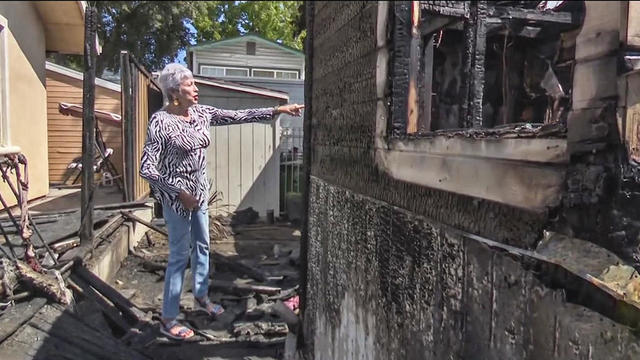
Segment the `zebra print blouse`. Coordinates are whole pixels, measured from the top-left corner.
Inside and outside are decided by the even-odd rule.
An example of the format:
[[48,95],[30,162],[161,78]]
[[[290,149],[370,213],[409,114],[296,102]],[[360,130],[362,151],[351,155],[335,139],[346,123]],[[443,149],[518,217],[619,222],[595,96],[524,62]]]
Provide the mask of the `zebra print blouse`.
[[200,208],[205,208],[209,193],[209,185],[206,172],[206,149],[211,142],[209,130],[210,126],[245,123],[271,120],[274,115],[274,108],[249,109],[236,111],[219,109],[214,107],[199,104],[189,107],[190,122],[163,110],[154,113],[149,122],[146,141],[143,149],[140,170],[141,177],[148,181],[156,199],[164,205],[169,206],[186,219],[190,217],[190,212],[184,208],[178,197],[179,191],[184,190],[198,199]]

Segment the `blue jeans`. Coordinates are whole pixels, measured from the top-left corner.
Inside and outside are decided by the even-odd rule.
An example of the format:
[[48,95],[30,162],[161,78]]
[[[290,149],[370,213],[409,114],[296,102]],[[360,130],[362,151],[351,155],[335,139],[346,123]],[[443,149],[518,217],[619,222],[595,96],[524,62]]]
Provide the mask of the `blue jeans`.
[[168,231],[169,243],[169,254],[168,263],[165,275],[162,315],[163,319],[175,319],[179,313],[179,308],[185,271],[190,255],[191,257],[191,270],[193,274],[193,295],[198,298],[208,297],[209,270],[209,218],[207,208],[192,210],[190,218],[185,218],[179,215],[169,206],[163,206],[163,212]]

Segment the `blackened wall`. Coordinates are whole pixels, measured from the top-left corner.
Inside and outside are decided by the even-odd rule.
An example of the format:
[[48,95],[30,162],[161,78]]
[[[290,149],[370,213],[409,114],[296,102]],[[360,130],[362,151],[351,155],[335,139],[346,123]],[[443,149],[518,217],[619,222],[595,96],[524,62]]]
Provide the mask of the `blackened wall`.
[[309,200],[307,293],[304,308],[304,330],[307,353],[317,359],[542,359],[625,358],[640,351],[627,329],[589,309],[565,302],[562,291],[549,288],[519,263],[506,256],[460,235],[456,229],[526,249],[532,247],[549,221],[549,214],[535,214],[486,201],[425,188],[393,180],[377,169],[374,160],[374,138],[376,110],[376,2],[314,2],[309,29],[311,44],[310,78],[311,168]]

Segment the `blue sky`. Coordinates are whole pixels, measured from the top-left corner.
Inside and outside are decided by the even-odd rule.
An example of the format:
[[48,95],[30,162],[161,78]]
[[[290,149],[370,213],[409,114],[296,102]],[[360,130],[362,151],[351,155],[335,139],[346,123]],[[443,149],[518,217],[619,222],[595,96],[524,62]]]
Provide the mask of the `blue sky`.
[[[176,62],[186,66],[187,65],[185,61],[182,60],[185,58],[186,52],[185,50],[182,50],[178,52],[177,57],[173,60]],[[189,29],[192,34],[197,34],[197,31],[189,21],[185,21],[185,26]],[[192,45],[196,43],[192,42]]]

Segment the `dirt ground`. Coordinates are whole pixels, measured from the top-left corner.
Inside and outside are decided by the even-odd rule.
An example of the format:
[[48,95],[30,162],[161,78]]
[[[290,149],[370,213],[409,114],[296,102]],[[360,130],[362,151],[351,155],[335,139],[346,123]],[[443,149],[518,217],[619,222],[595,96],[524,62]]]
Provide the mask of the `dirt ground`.
[[[296,296],[299,277],[297,266],[299,248],[300,230],[288,224],[257,224],[235,227],[232,235],[225,239],[219,239],[211,241],[211,251],[216,253],[219,261],[211,260],[210,298],[224,306],[227,313],[215,322],[200,314],[192,311],[193,298],[190,268],[186,271],[179,318],[196,330],[198,335],[194,341],[186,342],[170,341],[157,332],[162,300],[164,274],[168,253],[167,237],[154,231],[149,231],[135,250],[137,256],[131,255],[125,260],[115,277],[112,285],[152,318],[155,325],[150,334],[138,336],[133,347],[155,359],[244,359],[282,359],[287,336],[294,338],[282,315],[283,302]],[[236,268],[233,264],[248,266],[264,276],[263,281],[256,280]],[[228,288],[227,284],[264,286],[271,294],[244,289]],[[164,224],[161,220],[153,223],[164,229]],[[287,308],[284,313],[288,315],[295,314]],[[278,293],[272,293],[277,287]]]

